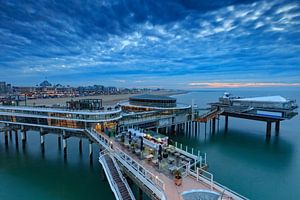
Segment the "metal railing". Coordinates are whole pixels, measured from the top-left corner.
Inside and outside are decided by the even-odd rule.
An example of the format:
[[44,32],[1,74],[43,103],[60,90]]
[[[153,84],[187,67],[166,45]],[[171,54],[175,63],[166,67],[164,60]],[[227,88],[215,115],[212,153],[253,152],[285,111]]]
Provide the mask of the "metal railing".
[[216,190],[221,193],[222,196],[221,199],[225,196],[229,197],[236,200],[249,200],[249,199],[242,195],[234,191],[219,183],[215,181],[214,182],[214,178],[213,174],[207,171],[202,168],[197,168],[196,171],[191,170],[190,169],[189,174],[197,179],[197,181],[199,181],[209,185],[211,190]]
[[131,189],[128,184],[127,181],[121,172],[117,163],[114,158],[114,157],[111,156],[112,162],[113,160],[114,165],[116,168],[119,175],[127,190],[132,200],[135,200],[134,194],[133,194]]
[[[185,146],[184,147],[182,143],[175,142],[175,148],[178,152],[187,156],[196,160],[196,162],[199,162],[200,160],[200,166],[206,166],[207,164],[207,154],[205,153],[200,152],[200,151],[193,148],[189,148],[187,145]],[[188,151],[191,150],[191,152]],[[197,154],[194,153],[198,152],[197,153]]]
[[157,176],[152,173],[144,167],[141,165],[127,154],[120,149],[115,147],[114,151],[114,155],[117,160],[132,173],[150,189],[154,193],[155,193],[158,198],[162,199],[166,199],[164,192],[165,190],[165,185],[163,181]]
[[166,200],[165,193],[164,194],[165,189],[165,185],[163,181],[140,164],[127,154],[117,147],[112,148],[112,142],[104,136],[100,134],[97,134],[94,130],[90,129],[91,130],[85,130],[101,145],[116,159],[133,174],[155,194],[158,198],[162,200]]
[[109,168],[106,161],[104,157],[107,154],[102,154],[104,155],[100,155],[99,160],[99,161],[101,164],[105,173],[107,176],[108,181],[113,192],[114,193],[117,200],[123,200],[122,196],[119,190],[117,189],[118,187],[111,174],[109,171]]

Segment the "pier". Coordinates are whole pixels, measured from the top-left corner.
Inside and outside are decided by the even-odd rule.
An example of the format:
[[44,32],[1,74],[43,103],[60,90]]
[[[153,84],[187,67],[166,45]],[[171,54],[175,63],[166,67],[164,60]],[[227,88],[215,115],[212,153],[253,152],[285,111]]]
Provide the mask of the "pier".
[[[214,181],[213,175],[206,171],[205,170],[205,163],[201,164],[200,165],[202,157],[195,156],[184,150],[181,144],[181,148],[173,147],[169,146],[168,148],[174,148],[176,153],[180,152],[180,154],[191,160],[187,163],[181,166],[183,180],[181,186],[176,186],[172,177],[168,174],[163,172],[156,167],[150,164],[150,162],[146,159],[140,159],[139,156],[133,154],[125,147],[108,136],[98,133],[94,130],[87,130],[87,133],[92,137],[103,147],[104,147],[107,154],[116,159],[123,168],[124,173],[131,177],[151,199],[159,199],[163,200],[167,199],[178,200],[184,199],[182,193],[193,190],[206,191],[206,192],[213,191],[222,196],[222,199],[248,199]],[[102,157],[102,153],[100,153],[100,158]]]
[[[177,103],[175,98],[150,95],[143,95],[132,98],[113,107],[104,108],[101,101],[82,100],[69,102],[66,107],[39,107],[17,106],[6,106],[0,105],[0,122],[2,126],[0,131],[4,133],[4,144],[8,147],[8,138],[12,139],[14,132],[16,148],[19,148],[19,132],[23,149],[26,145],[28,131],[35,131],[39,133],[42,153],[46,151],[45,146],[47,134],[57,134],[57,147],[63,149],[64,158],[68,159],[68,138],[73,137],[80,138],[78,146],[79,152],[82,152],[82,139],[88,140],[89,156],[91,163],[94,154],[92,144],[98,145],[100,150],[99,159],[116,199],[135,199],[127,180],[134,182],[139,188],[140,197],[143,192],[152,199],[182,200],[188,197],[210,194],[222,199],[235,199],[239,200],[247,198],[216,182],[213,175],[207,170],[208,166],[206,153],[179,143],[169,143],[168,135],[182,133],[192,137],[200,133],[200,124],[205,123],[205,135],[208,122],[210,126],[210,132],[214,134],[220,117],[225,116],[225,131],[228,131],[229,117],[232,117],[262,121],[266,122],[266,137],[270,137],[272,124],[276,123],[275,128],[279,134],[280,123],[297,115],[295,101],[288,100],[282,97],[246,98],[233,97],[226,93],[218,102],[211,103],[208,110],[199,109],[189,105]],[[173,174],[180,174],[181,182],[175,182]]]
[[224,116],[225,126],[225,132],[228,132],[229,117],[245,119],[258,121],[262,121],[266,123],[266,137],[268,140],[271,136],[272,128],[272,124],[275,124],[275,132],[278,137],[280,130],[280,124],[282,121],[291,119],[299,113],[295,110],[299,107],[294,100],[289,100],[283,97],[279,96],[270,96],[262,97],[244,98],[231,96],[229,93],[225,93],[223,97],[220,97],[218,102],[210,103],[208,104],[211,106],[209,111],[201,115],[196,114],[194,121],[198,122],[207,123],[208,121],[212,122],[212,133],[215,133],[216,123],[216,119],[219,119],[220,116]]

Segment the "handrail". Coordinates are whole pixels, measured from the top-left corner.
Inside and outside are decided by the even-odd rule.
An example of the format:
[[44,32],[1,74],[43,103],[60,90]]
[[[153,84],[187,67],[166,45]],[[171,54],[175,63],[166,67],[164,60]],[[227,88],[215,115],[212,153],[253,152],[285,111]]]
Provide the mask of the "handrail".
[[9,109],[14,110],[25,111],[29,111],[48,112],[53,112],[58,113],[65,112],[63,113],[82,114],[90,115],[101,114],[108,114],[119,113],[122,111],[121,108],[108,110],[73,110],[61,108],[57,108],[53,107],[54,108],[48,107],[30,106],[6,106],[0,105],[0,109],[4,109],[9,110]]
[[99,157],[99,161],[102,165],[106,175],[108,176],[108,181],[115,195],[118,200],[122,200],[123,199],[121,194],[119,190],[115,188],[119,188],[118,187],[113,178],[111,175],[112,174],[108,172],[108,166],[104,157],[107,154],[103,154],[103,155]]
[[[242,195],[234,191],[219,183],[213,180],[214,179],[213,174],[207,171],[202,168],[197,168],[196,173],[195,172],[190,170],[189,173],[191,175],[198,179],[197,180],[197,181],[201,181],[209,185],[211,185],[210,186],[212,190],[215,189],[219,191],[223,191],[222,194],[224,194],[236,200],[249,200],[249,199]],[[207,177],[198,172],[200,171],[206,174],[211,177]]]
[[92,130],[86,129],[87,132],[103,146],[104,146],[106,150],[110,152],[112,156],[116,158],[120,163],[128,169],[141,180],[141,177],[143,182],[143,183],[153,191],[160,199],[165,200],[166,200],[165,194],[164,193],[165,189],[165,185],[163,181],[153,174],[148,170],[116,146],[113,150],[111,147],[110,140],[101,135],[97,134]]
[[112,160],[117,170],[120,177],[121,177],[122,181],[124,184],[132,200],[135,200],[134,194],[133,194],[131,189],[128,184],[126,179],[125,179],[118,166],[114,158],[115,157],[111,157]]
[[[141,168],[142,170],[145,174],[150,175],[150,177],[154,177],[155,182],[150,181],[153,179],[148,180],[152,183],[154,183],[161,188],[163,190],[165,190],[165,185],[163,181],[161,180],[156,176],[140,164],[129,156],[129,155],[122,151],[122,150],[118,148],[117,147],[115,152],[116,152],[121,154],[121,157],[124,161],[124,159],[122,158],[129,158],[131,162],[132,166],[141,172]],[[122,153],[125,156],[123,157],[122,157]],[[125,160],[127,163],[128,161],[129,160]],[[135,165],[137,166],[134,166]]]

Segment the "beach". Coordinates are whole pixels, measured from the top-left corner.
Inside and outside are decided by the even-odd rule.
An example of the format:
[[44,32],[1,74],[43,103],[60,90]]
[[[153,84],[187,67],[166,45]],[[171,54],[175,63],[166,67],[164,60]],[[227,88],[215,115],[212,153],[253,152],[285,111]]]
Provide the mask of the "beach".
[[[86,99],[102,99],[103,106],[111,106],[116,104],[121,101],[127,100],[130,98],[129,97],[137,95],[146,94],[146,93],[140,93],[138,94],[125,94],[105,95],[86,96],[80,97],[71,97],[57,98],[37,99],[28,99],[27,102],[27,106],[50,106],[59,104],[60,105],[65,105],[67,101],[73,100]],[[159,91],[154,91],[149,93],[148,91],[147,94],[160,95],[168,96],[186,93],[185,91],[174,91],[163,90]],[[21,103],[20,101],[20,105],[25,105],[25,101],[22,101]]]

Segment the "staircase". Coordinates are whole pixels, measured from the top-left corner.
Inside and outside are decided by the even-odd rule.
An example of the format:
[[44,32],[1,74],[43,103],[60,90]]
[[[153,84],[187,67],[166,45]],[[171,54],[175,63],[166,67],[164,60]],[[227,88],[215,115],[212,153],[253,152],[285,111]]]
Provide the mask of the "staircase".
[[110,185],[115,195],[116,199],[121,200],[135,200],[135,198],[126,180],[123,176],[118,167],[118,166],[113,158],[108,154],[104,154],[99,157],[99,160],[102,165]]

